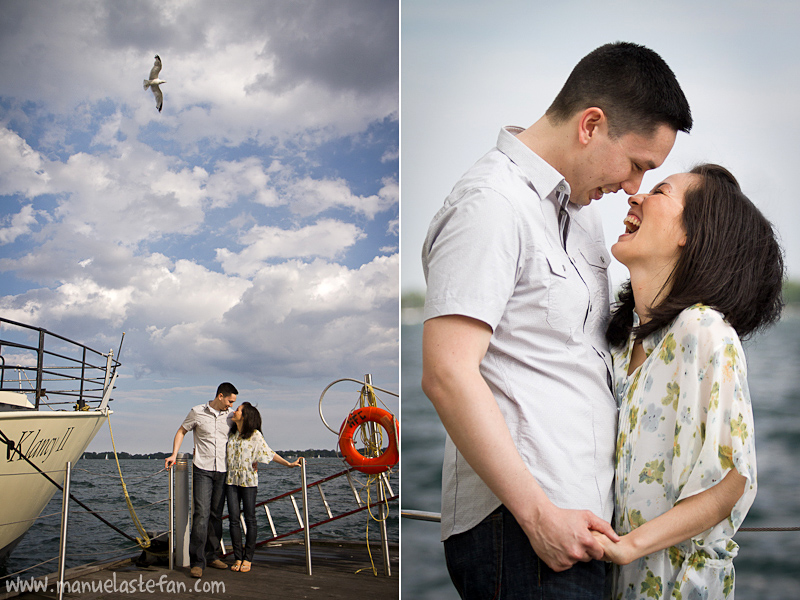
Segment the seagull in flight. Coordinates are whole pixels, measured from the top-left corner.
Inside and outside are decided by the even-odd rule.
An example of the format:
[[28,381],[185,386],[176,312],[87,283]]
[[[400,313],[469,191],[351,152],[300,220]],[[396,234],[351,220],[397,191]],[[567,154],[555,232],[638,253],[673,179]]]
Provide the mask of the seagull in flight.
[[143,85],[145,90],[151,88],[155,98],[157,111],[161,112],[163,105],[163,95],[159,85],[167,82],[158,78],[158,76],[162,68],[162,63],[159,56],[155,54],[155,61],[149,75],[149,79],[144,80]]

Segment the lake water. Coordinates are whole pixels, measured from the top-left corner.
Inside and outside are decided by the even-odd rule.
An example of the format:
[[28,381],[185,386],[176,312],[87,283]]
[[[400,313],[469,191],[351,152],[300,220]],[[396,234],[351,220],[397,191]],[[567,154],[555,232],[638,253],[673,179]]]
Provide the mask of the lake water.
[[[80,460],[73,468],[71,494],[123,531],[134,537],[138,535],[127,510],[116,464],[113,460]],[[168,531],[168,473],[163,470],[164,460],[130,460],[120,460],[126,485],[139,519],[148,531]],[[68,532],[68,568],[115,557],[138,555],[137,546],[71,502]],[[61,492],[59,490],[19,545],[0,567],[0,576],[16,572],[57,556],[60,533]],[[312,539],[366,540],[368,520],[370,541],[380,541],[379,524],[369,517],[368,510],[310,530]],[[259,502],[300,487],[301,483],[301,469],[288,469],[275,463],[259,467]],[[334,516],[358,507],[346,477],[339,477],[321,485]],[[295,530],[298,526],[291,500],[286,498],[269,504],[277,534]],[[343,462],[336,458],[320,458],[307,460],[307,480],[309,484],[344,470]],[[327,518],[319,492],[314,488],[309,491],[309,519],[313,523]],[[389,540],[395,543],[399,541],[398,502],[390,502],[387,532]],[[57,572],[57,559],[19,576],[23,579]],[[263,509],[257,507],[259,542],[272,535]],[[352,475],[362,501],[366,502],[365,476],[355,471]],[[396,473],[390,476],[390,484],[395,494],[399,492]],[[224,524],[224,542],[230,550],[227,520]],[[375,485],[371,489],[371,502],[375,499]],[[300,508],[302,497],[298,492],[296,499]],[[281,453],[288,459],[291,454]]]
[[[800,457],[800,317],[790,314],[769,331],[745,343],[751,394],[755,416],[758,469],[758,495],[743,527],[800,527],[800,478],[796,470]],[[420,389],[422,325],[402,325],[402,461],[403,468],[402,509],[440,512],[441,469],[444,443],[444,430],[432,406]],[[800,532],[741,532],[735,537],[741,551],[736,561],[736,600],[797,600],[800,596]],[[402,597],[417,600],[454,600],[458,597],[448,577],[439,536],[439,524],[402,519]]]

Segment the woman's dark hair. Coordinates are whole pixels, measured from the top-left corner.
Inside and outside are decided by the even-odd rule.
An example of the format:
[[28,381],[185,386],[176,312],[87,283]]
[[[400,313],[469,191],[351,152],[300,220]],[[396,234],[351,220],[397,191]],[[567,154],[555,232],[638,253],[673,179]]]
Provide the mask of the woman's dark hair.
[[[240,405],[242,410],[242,428],[239,436],[243,439],[249,439],[256,430],[261,431],[262,423],[260,412],[253,405],[248,402],[244,402]],[[239,429],[235,423],[230,427],[229,436],[233,435]]]
[[[701,182],[685,192],[682,220],[686,235],[686,243],[665,286],[670,291],[649,313],[650,321],[635,329],[636,338],[640,340],[671,323],[682,310],[700,302],[721,312],[742,339],[779,320],[783,306],[782,289],[784,274],[783,254],[771,224],[742,192],[735,177],[723,167],[704,163],[689,172],[700,176]],[[612,347],[624,344],[633,328],[634,299],[629,279],[622,287],[605,334]]]
[[643,46],[627,42],[616,42],[599,47],[584,57],[574,68],[563,87],[546,112],[547,116],[557,123],[562,123],[578,112],[594,106],[602,109],[608,118],[609,135],[617,138],[628,133],[651,135],[659,125],[665,124],[675,131],[690,132],[693,122],[689,105],[675,75],[663,59],[655,52]]

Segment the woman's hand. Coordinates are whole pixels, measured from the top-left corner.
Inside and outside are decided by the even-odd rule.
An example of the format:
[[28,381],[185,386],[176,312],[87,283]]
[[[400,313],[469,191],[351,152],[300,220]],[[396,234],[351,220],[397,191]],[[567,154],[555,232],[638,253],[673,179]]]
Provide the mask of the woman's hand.
[[300,466],[301,462],[301,458],[297,458],[296,460],[292,462],[287,464],[286,466],[291,468]]
[[604,553],[602,560],[620,565],[626,565],[633,561],[634,557],[626,536],[621,537],[619,542],[613,542],[605,535],[594,530],[592,534],[603,547]]

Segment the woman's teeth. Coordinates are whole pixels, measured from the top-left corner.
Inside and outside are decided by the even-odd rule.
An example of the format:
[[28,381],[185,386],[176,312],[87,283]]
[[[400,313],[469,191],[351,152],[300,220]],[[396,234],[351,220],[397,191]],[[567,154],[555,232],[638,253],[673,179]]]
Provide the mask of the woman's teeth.
[[626,227],[626,233],[632,233],[638,230],[641,224],[641,220],[634,215],[630,214],[625,217],[623,222]]

